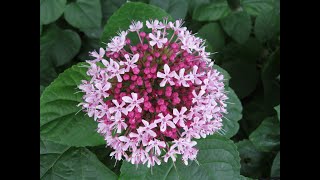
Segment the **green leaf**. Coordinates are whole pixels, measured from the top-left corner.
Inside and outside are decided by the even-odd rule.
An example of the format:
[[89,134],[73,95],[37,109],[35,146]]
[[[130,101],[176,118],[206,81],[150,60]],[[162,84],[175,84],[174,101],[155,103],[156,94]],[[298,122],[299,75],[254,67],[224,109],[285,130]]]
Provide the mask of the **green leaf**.
[[161,8],[167,12],[175,19],[184,19],[187,13],[188,7],[188,1],[182,0],[150,0],[149,4],[154,5]]
[[40,35],[41,37],[43,26],[41,20],[40,23]]
[[197,140],[198,143],[197,146],[199,149],[197,159],[200,165],[193,161],[191,163],[189,160],[189,165],[187,166],[183,164],[181,159],[179,157],[175,163],[176,169],[173,165],[172,161],[170,159],[168,163],[162,162],[161,166],[157,166],[152,167],[152,175],[151,173],[151,169],[146,167],[146,165],[139,165],[138,169],[136,169],[136,166],[124,161],[121,169],[121,173],[119,179],[124,180],[128,179],[133,180],[158,179],[173,179],[194,180],[196,176],[197,179],[206,180],[221,180],[219,179],[227,180],[231,180],[240,179],[240,161],[239,154],[235,145],[232,141],[224,137],[216,135],[206,137],[208,138]]
[[277,38],[277,36],[280,32],[280,13],[278,12],[274,9],[268,11],[264,11],[258,15],[255,22],[255,26],[254,28],[255,34],[258,40],[260,40],[262,43],[267,41],[273,38]]
[[280,49],[278,49],[269,57],[267,61],[263,66],[261,74],[262,82],[263,82],[265,101],[265,106],[270,107],[270,111],[274,114],[274,110],[273,107],[278,105],[279,103],[280,105],[280,84],[276,79],[280,72]]
[[198,31],[198,35],[207,40],[212,47],[214,52],[220,50],[225,44],[225,37],[224,33],[222,29],[218,23],[209,23],[205,25],[201,27],[202,28]]
[[57,20],[62,14],[65,9],[66,4],[66,0],[40,0],[40,20],[42,23],[43,24],[48,24]]
[[279,151],[276,156],[273,162],[271,169],[271,175],[269,176],[274,177],[280,177],[280,151]]
[[[108,42],[111,37],[116,36],[119,29],[122,30],[127,30],[132,20],[138,20],[142,22],[145,22],[146,20],[153,19],[157,19],[161,20],[165,17],[168,17],[168,20],[171,21],[173,20],[172,17],[163,10],[160,8],[142,3],[138,2],[134,3],[135,2],[127,2],[122,6],[111,16],[106,25],[104,28],[104,31],[102,36],[101,41],[102,42]],[[145,23],[143,28],[142,31],[146,30]],[[137,41],[138,37],[134,36]],[[100,44],[104,46],[106,46],[102,43]],[[130,37],[130,39],[134,39],[132,38]]]
[[100,39],[96,39],[90,38],[86,36],[83,36],[82,39],[82,45],[79,53],[76,57],[82,61],[88,60],[93,58],[89,55],[89,52],[96,50],[98,53],[99,47],[100,49],[99,43],[100,45]]
[[45,86],[41,85],[40,86],[40,97],[45,88]]
[[259,15],[262,11],[267,11],[273,9],[273,0],[242,0],[241,3],[243,9],[251,15],[255,16]]
[[232,87],[240,99],[241,99],[249,95],[255,90],[257,83],[259,79],[259,74],[255,64],[244,62],[241,59],[229,62],[228,62],[221,65],[230,75],[232,78],[230,81],[230,87]]
[[109,179],[117,179],[117,176],[110,170],[101,163],[94,154],[85,148],[77,148],[58,144],[50,141],[40,140],[40,179],[45,180],[50,179],[95,179],[100,180]]
[[280,126],[279,121],[278,121],[276,116],[272,116],[274,117],[269,117],[265,119],[257,129],[251,133],[249,137],[250,141],[254,144],[255,147],[261,151],[265,152],[269,152],[275,150],[279,150],[280,146]]
[[64,16],[67,22],[71,24],[73,26],[82,30],[85,29],[89,29],[102,27],[101,26],[102,15],[100,1],[98,0],[89,0],[91,1],[83,0],[76,0],[78,1],[68,4],[65,11]]
[[40,133],[44,139],[72,146],[93,146],[105,144],[105,142],[101,136],[96,132],[97,124],[93,119],[81,112],[81,108],[77,106],[82,100],[82,93],[77,93],[77,87],[81,82],[81,80],[88,80],[86,73],[86,68],[82,67],[85,63],[79,63],[66,70],[64,73],[60,74],[58,78],[45,89],[40,99]]
[[56,71],[55,70],[54,65],[51,61],[51,59],[45,56],[41,56],[41,53],[40,56],[40,84],[46,86],[48,85],[58,76]]
[[224,136],[229,138],[233,136],[237,133],[239,129],[239,125],[238,121],[242,118],[242,106],[240,101],[235,93],[230,87],[226,87],[226,89],[227,95],[229,99],[226,101],[228,102],[227,107],[228,114],[226,114],[224,119],[223,120],[223,127],[222,127],[224,130],[225,131]]
[[229,15],[231,12],[230,8],[229,8],[226,0],[217,0],[215,1],[214,1],[209,4],[203,4],[196,7],[193,12],[192,19],[200,21],[214,21],[219,20]]
[[107,21],[113,13],[117,10],[125,3],[126,3],[126,0],[101,0],[102,14],[102,25],[104,25],[108,22]]
[[277,111],[277,115],[279,122],[280,120],[280,104],[277,106],[273,108]]
[[221,20],[221,23],[223,28],[229,36],[230,36],[236,41],[241,44],[245,43],[248,39],[251,31],[251,19],[249,15],[245,11],[242,11],[238,12],[234,12],[229,15]]
[[255,148],[255,146],[248,140],[246,139],[244,140],[236,143],[238,151],[239,151],[241,160],[240,162],[241,164],[241,174],[252,178],[268,177],[269,175],[270,169],[270,165],[269,159],[271,158],[269,153],[262,152]]
[[80,49],[81,41],[79,35],[75,32],[71,30],[63,30],[53,25],[48,28],[46,32],[40,37],[40,61],[44,61],[51,62],[56,66],[60,66],[68,62],[78,53]]

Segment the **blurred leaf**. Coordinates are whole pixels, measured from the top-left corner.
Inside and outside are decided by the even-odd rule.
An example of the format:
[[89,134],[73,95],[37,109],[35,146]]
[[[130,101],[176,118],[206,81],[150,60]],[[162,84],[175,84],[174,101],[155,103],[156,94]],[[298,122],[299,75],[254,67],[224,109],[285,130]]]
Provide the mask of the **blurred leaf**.
[[46,86],[50,84],[58,75],[55,70],[54,65],[49,57],[41,56],[40,57],[40,84]]
[[243,9],[251,15],[255,16],[259,15],[262,11],[267,11],[273,9],[273,0],[242,0],[241,3]]
[[279,151],[276,156],[273,162],[271,169],[271,175],[269,176],[274,177],[280,177],[280,151]]
[[277,106],[273,108],[277,111],[278,120],[280,121],[280,104]]
[[235,145],[232,141],[224,137],[216,135],[211,136],[207,136],[207,138],[197,140],[198,144],[196,145],[199,149],[199,152],[197,156],[197,159],[200,165],[193,161],[189,161],[189,165],[187,166],[183,164],[181,159],[177,157],[177,161],[174,168],[172,161],[170,159],[167,164],[163,162],[161,165],[152,167],[152,175],[151,173],[151,169],[144,165],[139,165],[138,168],[130,163],[124,161],[121,167],[121,173],[119,179],[124,180],[128,179],[133,180],[158,179],[173,179],[194,180],[195,178],[199,179],[222,180],[235,180],[240,179],[240,161],[239,154]]
[[214,1],[209,4],[203,4],[196,7],[195,8],[193,12],[192,18],[199,21],[214,21],[219,20],[229,15],[231,12],[230,8],[229,8],[226,0],[218,0]]
[[78,92],[77,86],[81,83],[81,80],[85,80],[89,78],[86,74],[87,69],[83,67],[86,63],[79,63],[66,70],[64,73],[60,74],[58,78],[45,89],[40,99],[40,133],[44,140],[48,140],[62,144],[73,146],[93,146],[105,144],[104,138],[96,132],[97,124],[92,118],[90,118],[81,111],[81,108],[77,106],[82,100],[83,93]]
[[265,42],[271,39],[272,38],[276,38],[280,31],[280,13],[278,12],[274,9],[270,10],[261,12],[257,17],[255,22],[255,26],[254,28],[255,34],[258,40],[262,41],[260,42]]
[[241,131],[242,129],[245,133],[246,138],[248,138],[250,134],[254,131],[269,114],[266,111],[265,105],[264,104],[264,100],[263,87],[258,86],[254,93],[253,93],[248,97],[243,100],[243,117],[240,123]]
[[224,63],[220,66],[225,69],[230,75],[232,77],[230,81],[230,87],[232,87],[235,91],[239,98],[241,99],[249,95],[255,90],[257,83],[259,79],[259,74],[258,72],[255,64],[245,62],[241,60],[234,60],[236,61],[232,61],[225,63]]
[[217,61],[218,61],[223,64],[224,63],[241,59],[242,62],[254,64],[259,60],[263,51],[263,48],[261,44],[257,39],[250,37],[245,43],[241,45],[237,43],[233,42],[227,44],[217,55]]
[[251,19],[249,15],[245,11],[242,11],[238,12],[234,12],[229,15],[221,20],[221,23],[223,28],[229,36],[230,36],[236,41],[241,44],[245,43],[248,39],[251,31]]
[[198,31],[199,36],[200,36],[208,42],[209,42],[213,49],[213,51],[217,51],[221,49],[225,44],[225,40],[224,33],[222,29],[218,23],[209,23],[205,25]]
[[63,145],[59,144],[53,142],[40,139],[40,179],[44,180],[61,179],[95,179],[99,180],[112,179],[117,179],[117,176],[110,170],[100,162],[94,154],[85,148],[77,148]]
[[57,20],[62,14],[65,9],[66,4],[66,0],[40,0],[40,20],[42,23],[43,24],[48,24],[53,22]]
[[257,129],[250,134],[249,138],[255,147],[261,151],[265,152],[269,152],[275,150],[279,150],[280,146],[280,126],[279,121],[278,121],[276,116],[272,116],[274,117],[269,117],[265,119],[264,120]]
[[210,0],[187,0],[189,1],[188,4],[189,4],[188,9],[189,14],[191,14],[192,16],[194,9],[198,6],[208,4],[210,3]]
[[80,48],[81,42],[79,35],[75,32],[71,30],[63,30],[54,25],[51,25],[47,30],[40,38],[40,61],[44,63],[42,64],[48,64],[50,60],[56,66],[60,66],[68,62],[78,53]]
[[241,164],[241,174],[248,177],[255,178],[268,177],[269,175],[271,162],[269,162],[271,157],[271,154],[259,151],[249,140],[246,139],[244,140],[236,143],[240,156],[241,160],[240,162]]
[[184,0],[150,0],[149,4],[157,6],[161,8],[170,14],[173,18],[177,20],[178,19],[184,19],[187,13],[188,7],[188,1]]
[[41,85],[40,86],[40,97],[45,88],[45,86]]
[[110,153],[115,150],[110,147],[106,147],[105,145],[100,145],[102,146],[89,147],[88,149],[97,156],[97,157],[103,164],[117,175],[120,175],[120,169],[123,161],[118,161],[114,158],[111,158]]
[[99,47],[100,49],[99,43],[100,45],[100,39],[93,39],[86,36],[83,36],[82,39],[82,43],[83,43],[81,47],[80,52],[77,56],[77,58],[81,60],[81,61],[85,61],[91,59],[93,58],[90,55],[89,57],[89,52],[91,52],[95,50],[98,51]]
[[229,138],[233,136],[237,133],[239,129],[239,125],[238,121],[242,118],[242,105],[239,99],[235,93],[230,87],[226,87],[225,90],[227,93],[228,98],[230,98],[226,101],[230,103],[227,104],[227,110],[228,114],[226,114],[224,119],[223,120],[223,124],[222,128],[223,128],[225,132],[224,135],[225,137]]
[[40,35],[41,37],[43,27],[41,26],[43,26],[41,20],[40,23]]
[[[142,3],[139,3],[127,2],[112,15],[104,28],[104,31],[101,39],[101,46],[105,46],[102,42],[108,42],[110,38],[116,35],[119,30],[124,30],[128,29],[130,24],[132,20],[139,20],[143,22],[150,19],[163,19],[163,17],[169,17],[168,20],[172,22],[172,17],[163,10],[160,8]],[[137,35],[131,34],[133,36],[129,36],[132,42],[138,41],[138,39]],[[143,31],[147,30],[144,23],[144,26],[142,30]]]
[[64,15],[65,19],[69,23],[73,26],[78,28],[82,30],[97,28],[101,27],[102,14],[101,9],[100,1],[98,0],[89,0],[91,1],[83,0],[78,0],[75,2],[73,2],[67,5]]
[[87,37],[94,39],[100,39],[103,32],[103,30],[100,26],[100,28],[86,29],[82,31],[86,34]]
[[125,3],[126,3],[126,0],[101,0],[102,14],[102,26],[104,26],[107,22],[107,21],[114,12],[118,9]]
[[280,85],[276,78],[279,75],[280,71],[280,49],[278,49],[272,54],[264,65],[262,69],[261,76],[263,84],[264,89],[265,103],[267,107],[270,107],[270,112],[274,112],[273,107],[279,104],[280,104]]

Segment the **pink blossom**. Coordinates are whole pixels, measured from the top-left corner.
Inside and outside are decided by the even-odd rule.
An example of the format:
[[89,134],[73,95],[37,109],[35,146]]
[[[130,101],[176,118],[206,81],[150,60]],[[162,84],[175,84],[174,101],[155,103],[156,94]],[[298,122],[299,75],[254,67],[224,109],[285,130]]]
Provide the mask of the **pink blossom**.
[[138,97],[137,93],[131,93],[131,97],[127,96],[122,97],[122,100],[127,103],[129,103],[128,107],[127,108],[128,111],[132,111],[135,107],[137,108],[139,112],[142,112],[142,109],[139,104],[143,102],[144,100],[144,98],[142,98],[138,99]]
[[174,74],[174,76],[177,80],[177,82],[180,86],[181,84],[185,87],[189,87],[189,83],[188,85],[187,80],[189,80],[189,79],[188,77],[184,75],[185,70],[184,68],[180,69],[179,74],[180,75]]
[[170,85],[174,85],[175,84],[172,80],[171,78],[175,76],[176,72],[174,71],[170,72],[170,69],[168,65],[166,63],[164,66],[164,73],[160,72],[157,72],[157,77],[162,78],[163,78],[163,79],[160,84],[160,87],[164,87],[167,81],[168,82],[169,82]]
[[142,120],[143,125],[144,123],[144,128],[143,126],[138,129],[138,131],[139,133],[144,132],[148,134],[153,137],[156,137],[156,134],[152,129],[158,126],[154,123],[149,124],[149,122],[144,120]]
[[103,58],[105,54],[105,50],[102,48],[101,49],[100,47],[99,52],[98,54],[96,51],[91,52],[90,55],[91,56],[97,58],[92,61],[99,61],[103,60]]
[[161,37],[161,32],[159,31],[157,31],[157,36],[153,35],[155,34],[149,33],[149,36],[152,40],[149,42],[151,46],[154,46],[156,43],[158,48],[162,48],[163,44],[165,44],[167,42],[167,38],[161,38],[160,35]]
[[128,72],[129,72],[130,68],[133,70],[133,69],[137,67],[137,65],[135,64],[138,60],[139,58],[139,54],[135,54],[132,58],[131,60],[128,54],[125,54],[124,57],[125,57],[127,61],[125,62],[122,61],[121,60],[120,65],[126,65],[126,67],[125,71]]
[[140,21],[134,22],[136,21],[132,21],[132,23],[129,27],[129,31],[133,32],[138,31],[143,27],[143,25]]
[[160,128],[160,129],[162,132],[166,131],[167,127],[167,125],[171,127],[171,128],[175,128],[175,124],[171,121],[170,120],[174,117],[172,116],[169,114],[168,114],[165,116],[164,117],[162,113],[160,113],[158,114],[159,118],[160,119],[157,119],[153,122],[156,123],[161,123]]

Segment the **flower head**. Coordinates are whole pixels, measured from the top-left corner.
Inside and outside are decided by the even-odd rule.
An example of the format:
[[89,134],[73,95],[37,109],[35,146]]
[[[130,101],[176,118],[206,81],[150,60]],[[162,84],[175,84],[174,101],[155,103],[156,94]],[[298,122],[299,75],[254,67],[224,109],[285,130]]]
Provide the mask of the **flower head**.
[[[111,155],[117,160],[125,160],[134,164],[145,164],[149,167],[171,160],[175,162],[180,154],[183,162],[187,165],[189,160],[195,160],[198,152],[195,139],[204,138],[222,129],[222,117],[227,113],[225,100],[229,99],[224,92],[223,75],[213,68],[209,53],[205,51],[204,41],[194,35],[183,26],[183,21],[168,22],[168,20],[160,21],[156,19],[143,22],[133,20],[127,31],[122,31],[112,38],[105,49],[100,47],[99,52],[93,51],[89,54],[95,59],[87,61],[88,65],[87,74],[91,80],[83,80],[78,89],[84,92],[83,101],[79,104],[85,112],[97,122],[97,132],[104,136],[107,145],[114,149]],[[134,42],[131,36],[138,36],[138,42]],[[146,30],[142,29],[145,24]]]

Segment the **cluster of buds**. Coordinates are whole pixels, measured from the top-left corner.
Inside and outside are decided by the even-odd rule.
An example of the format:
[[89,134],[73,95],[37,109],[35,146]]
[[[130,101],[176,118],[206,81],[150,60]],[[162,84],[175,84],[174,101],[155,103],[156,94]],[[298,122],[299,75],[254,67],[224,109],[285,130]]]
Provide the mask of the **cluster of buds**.
[[[161,161],[167,162],[170,157],[174,163],[180,154],[183,161],[187,166],[189,160],[195,160],[198,152],[195,139],[204,138],[222,129],[222,117],[227,113],[225,101],[227,97],[224,90],[223,75],[213,68],[213,63],[209,57],[210,53],[205,51],[204,41],[200,38],[193,35],[183,24],[182,19],[171,23],[164,19],[163,21],[155,20],[146,21],[146,32],[142,30],[144,24],[139,21],[133,21],[128,30],[119,32],[117,36],[112,38],[105,49],[100,47],[99,53],[95,51],[89,54],[96,59],[87,61],[88,65],[87,75],[92,79],[83,81],[79,88],[84,93],[83,102],[79,104],[89,117],[93,117],[98,123],[97,131],[105,138],[106,144],[115,150],[110,154],[117,160],[125,159],[133,164],[147,164],[148,167],[161,164]],[[134,45],[132,37],[136,38],[138,42]]]

